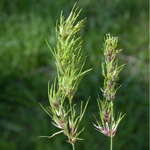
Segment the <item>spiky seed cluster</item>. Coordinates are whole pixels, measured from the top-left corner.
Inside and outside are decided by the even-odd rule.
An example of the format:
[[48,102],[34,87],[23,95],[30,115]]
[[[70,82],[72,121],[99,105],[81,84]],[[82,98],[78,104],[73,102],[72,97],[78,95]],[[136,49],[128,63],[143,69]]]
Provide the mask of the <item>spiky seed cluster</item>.
[[[83,110],[82,108],[83,104],[81,101],[81,107],[80,114],[77,118],[76,116],[75,105],[72,104],[73,97],[75,93],[76,92],[80,81],[83,76],[86,72],[90,71],[90,69],[86,71],[82,72],[85,63],[85,59],[82,58],[81,47],[82,49],[82,42],[78,36],[77,35],[78,32],[83,26],[85,19],[81,20],[76,23],[76,21],[81,11],[76,8],[76,4],[75,4],[69,16],[66,20],[62,13],[61,12],[60,20],[60,24],[56,23],[56,38],[57,44],[56,49],[52,50],[48,44],[48,46],[56,60],[57,72],[58,76],[57,81],[57,83],[55,79],[54,85],[52,85],[48,89],[48,93],[50,106],[49,106],[45,108],[41,105],[41,106],[48,115],[52,118],[53,122],[52,122],[56,127],[60,129],[60,131],[56,133],[49,137],[47,138],[50,138],[58,134],[63,132],[68,138],[68,142],[74,145],[74,144],[76,140],[80,140],[78,137],[80,133],[84,130],[84,128],[80,131],[78,133],[78,128],[84,114],[89,100],[87,102]],[[70,101],[66,101],[67,98]],[[43,137],[48,137],[46,136],[40,136]]]
[[62,89],[64,93],[69,99],[71,101],[78,87],[78,85],[82,77],[87,71],[83,72],[82,71],[82,70],[84,66],[85,60],[82,59],[82,55],[81,51],[82,47],[82,42],[80,39],[80,37],[77,37],[77,34],[79,30],[83,27],[85,20],[86,19],[81,20],[76,23],[75,23],[81,11],[80,9],[78,12],[78,8],[74,8],[76,7],[74,6],[68,18],[65,21],[65,19],[61,12],[60,21],[60,22],[59,26],[57,21],[56,27],[56,31],[57,47],[55,51],[54,50],[54,54],[56,61],[56,63],[58,71],[58,79],[59,85]]
[[112,136],[114,136],[116,132],[118,126],[121,120],[124,116],[124,114],[122,117],[122,113],[118,114],[117,120],[115,121],[113,114],[113,102],[115,98],[115,95],[119,87],[116,86],[118,78],[118,76],[121,70],[123,69],[124,65],[118,66],[118,59],[116,59],[116,55],[122,50],[117,50],[118,38],[116,37],[111,37],[110,34],[107,34],[105,39],[104,48],[104,60],[102,63],[102,73],[104,77],[104,86],[101,90],[103,93],[103,101],[100,101],[100,98],[97,99],[98,103],[101,121],[101,123],[98,121],[96,121],[98,125],[94,125],[98,131],[109,137],[111,136],[111,132],[112,132]]
[[104,45],[104,56],[105,62],[102,63],[102,67],[103,75],[105,79],[104,80],[104,88],[102,90],[104,97],[108,100],[114,100],[115,96],[116,93],[119,87],[117,89],[116,87],[116,83],[118,79],[118,76],[121,70],[123,69],[124,65],[122,65],[118,67],[118,58],[116,61],[116,55],[122,50],[116,50],[118,42],[118,38],[116,37],[111,37],[109,33],[108,35],[107,33]]

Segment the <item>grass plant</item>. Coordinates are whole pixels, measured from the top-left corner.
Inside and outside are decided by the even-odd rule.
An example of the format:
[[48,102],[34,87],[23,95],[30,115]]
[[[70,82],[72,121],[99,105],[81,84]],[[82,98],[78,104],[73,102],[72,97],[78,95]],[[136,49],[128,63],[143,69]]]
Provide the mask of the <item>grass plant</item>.
[[81,102],[81,107],[79,116],[76,115],[75,104],[73,104],[73,99],[76,92],[78,88],[78,86],[82,78],[85,74],[86,73],[90,71],[91,69],[84,71],[83,72],[83,68],[85,63],[85,58],[82,57],[82,44],[81,37],[78,37],[77,33],[78,33],[83,26],[85,21],[85,19],[79,20],[81,21],[76,22],[81,10],[78,9],[75,4],[72,9],[71,13],[67,19],[63,16],[63,12],[61,12],[60,18],[60,22],[56,21],[56,49],[55,47],[53,51],[52,49],[47,42],[47,44],[56,61],[57,73],[57,80],[56,78],[53,85],[49,83],[48,90],[48,94],[50,106],[48,106],[45,108],[40,104],[41,106],[48,115],[52,118],[52,122],[56,127],[60,129],[61,130],[55,133],[51,136],[39,136],[42,137],[46,137],[50,138],[58,134],[63,133],[64,133],[64,135],[68,137],[68,141],[72,146],[73,150],[75,149],[74,143],[78,140],[83,140],[79,138],[79,136],[84,129],[84,128],[79,131],[78,130],[79,125],[82,119],[88,104],[89,100],[88,100],[83,109],[83,102]]
[[[64,10],[63,15],[67,16],[75,1],[61,0],[10,0],[0,0],[0,10],[1,14],[0,21],[1,22],[0,29],[0,62],[0,92],[0,130],[1,134],[0,143],[0,149],[5,150],[30,150],[34,149],[39,150],[63,150],[61,149],[70,150],[70,145],[65,140],[63,133],[51,139],[47,139],[43,138],[37,139],[37,135],[51,135],[59,130],[51,124],[51,120],[47,114],[39,106],[39,102],[44,106],[48,106],[49,102],[47,98],[47,82],[49,79],[52,86],[56,73],[55,59],[45,43],[45,37],[50,44],[52,48],[56,45],[55,27],[56,21],[62,10]],[[99,92],[99,86],[103,87],[103,78],[100,67],[103,55],[102,47],[103,37],[108,33],[119,38],[119,43],[118,48],[123,48],[123,51],[119,53],[119,64],[126,64],[119,77],[118,85],[122,83],[122,87],[118,91],[115,97],[114,104],[114,115],[117,111],[126,112],[126,115],[120,123],[113,141],[113,149],[118,150],[147,150],[149,147],[149,140],[148,136],[149,124],[148,120],[149,116],[148,87],[148,80],[149,50],[149,39],[147,31],[149,30],[148,17],[148,12],[149,8],[148,1],[127,0],[123,1],[102,1],[98,0],[90,1],[78,1],[78,6],[83,9],[78,19],[87,18],[83,28],[78,32],[84,42],[82,44],[84,51],[84,55],[89,55],[86,60],[84,69],[93,68],[81,81],[75,94],[72,103],[76,104],[75,110],[78,115],[80,107],[80,100],[87,100],[90,94],[91,99],[85,114],[79,127],[86,126],[85,131],[80,135],[84,140],[75,144],[77,150],[87,150],[89,149],[96,150],[100,149],[109,150],[109,138],[95,131],[91,124],[95,119],[92,114],[97,114],[98,108],[96,100],[98,92],[102,100],[102,92]]]
[[96,129],[97,130],[108,137],[110,137],[110,150],[113,150],[113,137],[114,137],[117,130],[118,126],[120,122],[124,116],[122,113],[118,113],[117,118],[114,117],[114,102],[116,93],[120,86],[118,86],[117,82],[119,78],[118,76],[124,66],[124,64],[120,66],[118,64],[118,59],[116,59],[117,54],[121,51],[116,49],[118,45],[118,38],[116,37],[111,37],[110,34],[107,34],[105,39],[103,51],[104,51],[104,59],[102,63],[102,73],[104,77],[104,87],[100,89],[103,93],[103,100],[100,100],[100,98],[97,99],[99,110],[99,111],[101,122],[96,119],[96,121],[97,125],[94,124],[94,125]]

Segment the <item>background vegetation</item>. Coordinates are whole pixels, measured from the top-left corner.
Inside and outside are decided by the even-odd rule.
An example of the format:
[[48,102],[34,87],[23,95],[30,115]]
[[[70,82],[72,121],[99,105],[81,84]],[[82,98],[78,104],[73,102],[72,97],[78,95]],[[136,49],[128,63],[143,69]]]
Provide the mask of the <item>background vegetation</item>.
[[[66,139],[63,134],[51,139],[37,139],[37,135],[50,135],[58,130],[51,124],[50,119],[39,105],[39,102],[44,105],[48,105],[47,88],[48,79],[53,80],[56,74],[55,62],[45,42],[46,37],[53,48],[55,45],[55,24],[60,15],[62,9],[67,17],[75,1],[65,0],[1,0],[0,3],[0,119],[0,149],[3,150],[62,150],[68,150],[72,147],[65,141]],[[80,136],[85,139],[76,143],[76,149],[81,150],[106,150],[109,146],[109,139],[95,130],[92,124],[95,120],[93,114],[98,115],[98,108],[96,100],[98,94],[100,93],[99,86],[103,86],[103,79],[101,74],[102,48],[103,39],[106,33],[111,33],[111,35],[119,37],[119,47],[123,49],[120,59],[120,64],[125,63],[126,65],[120,76],[119,82],[122,83],[122,87],[117,94],[115,106],[117,110],[127,114],[121,123],[114,139],[114,150],[147,150],[148,148],[148,69],[149,58],[148,57],[148,0],[134,0],[78,0],[78,6],[83,9],[80,18],[87,17],[86,24],[80,33],[84,40],[83,44],[84,54],[88,56],[85,68],[93,68],[93,70],[85,76],[79,86],[76,97],[75,103],[80,104],[81,99],[85,101],[91,96],[91,100],[88,106],[87,110],[80,127],[86,126],[85,130]]]

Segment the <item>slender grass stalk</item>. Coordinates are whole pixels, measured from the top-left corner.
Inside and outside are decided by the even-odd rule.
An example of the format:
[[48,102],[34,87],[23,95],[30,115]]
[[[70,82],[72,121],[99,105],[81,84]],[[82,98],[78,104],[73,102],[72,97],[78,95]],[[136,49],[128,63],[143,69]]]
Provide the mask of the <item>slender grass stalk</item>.
[[73,150],[75,150],[75,144],[73,144],[72,147]]
[[111,139],[110,150],[113,150],[113,138],[111,134]]
[[[111,118],[111,132],[110,145],[110,150],[113,150],[113,129],[112,131],[113,127],[113,120]],[[111,115],[113,119],[113,101],[111,101]]]

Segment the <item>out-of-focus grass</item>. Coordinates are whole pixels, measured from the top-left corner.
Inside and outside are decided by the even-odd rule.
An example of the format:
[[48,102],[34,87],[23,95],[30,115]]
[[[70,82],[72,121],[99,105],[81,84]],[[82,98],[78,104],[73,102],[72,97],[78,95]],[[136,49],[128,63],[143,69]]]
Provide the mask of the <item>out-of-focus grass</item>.
[[[47,92],[47,83],[49,79],[53,80],[56,73],[55,62],[46,45],[45,41],[46,37],[53,48],[55,44],[55,23],[59,16],[62,9],[67,16],[71,8],[75,1],[47,0],[0,0],[0,11],[1,15],[0,20],[0,89],[0,131],[1,135],[0,142],[0,149],[5,150],[23,150],[27,149],[48,150],[59,150],[63,149],[68,150],[71,148],[68,143],[64,142],[66,139],[62,134],[52,139],[37,139],[37,135],[50,135],[58,130],[51,124],[50,119],[39,106],[39,102],[48,105]],[[111,33],[111,35],[119,37],[119,47],[123,49],[120,59],[120,63],[125,63],[126,66],[121,74],[119,83],[122,83],[122,87],[118,92],[116,99],[116,110],[127,114],[120,125],[118,130],[114,139],[114,149],[118,150],[122,149],[125,150],[134,149],[139,150],[148,149],[148,60],[148,1],[144,0],[143,1],[131,0],[122,1],[116,0],[110,1],[100,0],[78,0],[79,7],[83,8],[81,18],[87,17],[86,24],[80,33],[83,38],[83,46],[85,55],[88,55],[87,62],[85,68],[93,68],[93,70],[84,77],[80,85],[76,95],[76,103],[79,104],[81,99],[86,100],[91,94],[91,100],[81,126],[87,126],[81,136],[86,140],[77,143],[76,148],[86,150],[91,149],[95,150],[102,149],[108,149],[109,145],[109,139],[96,131],[92,125],[95,120],[92,114],[97,114],[98,110],[96,99],[99,92],[99,86],[103,86],[103,79],[101,75],[102,44],[105,33]]]

